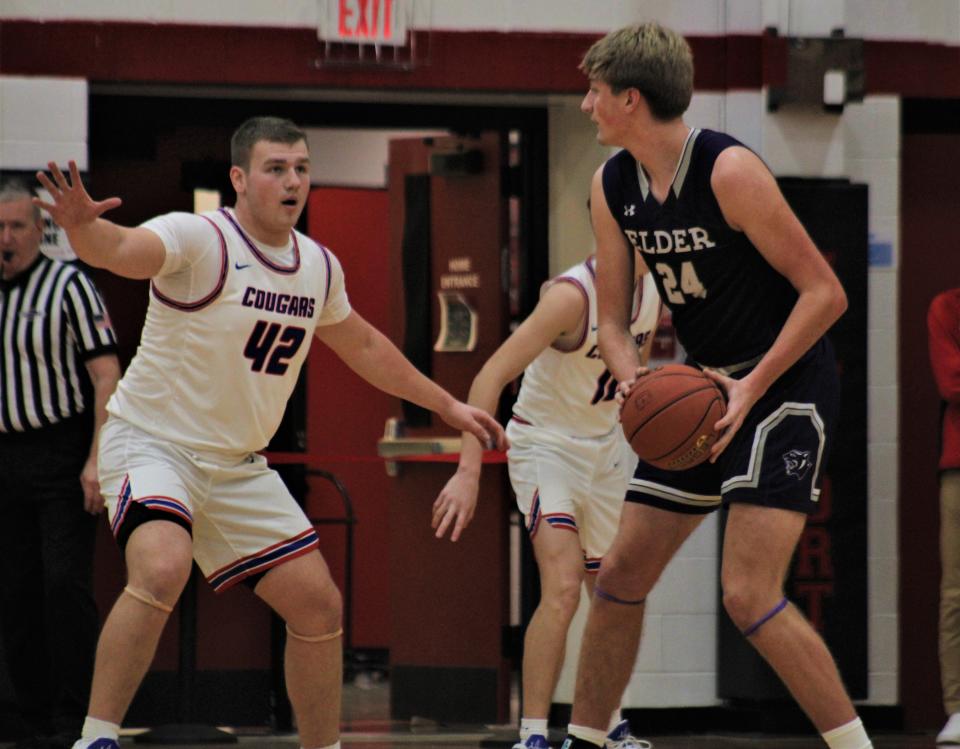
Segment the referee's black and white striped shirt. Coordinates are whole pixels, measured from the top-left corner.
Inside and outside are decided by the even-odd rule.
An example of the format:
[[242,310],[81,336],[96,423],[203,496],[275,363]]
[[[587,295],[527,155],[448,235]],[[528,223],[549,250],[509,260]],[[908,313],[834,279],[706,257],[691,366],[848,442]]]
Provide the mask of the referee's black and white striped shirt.
[[103,302],[91,280],[77,266],[48,258],[41,254],[32,266],[10,280],[0,282],[0,435],[32,431],[61,422],[92,408],[89,398],[89,379],[85,366],[88,359],[117,350],[116,340]]

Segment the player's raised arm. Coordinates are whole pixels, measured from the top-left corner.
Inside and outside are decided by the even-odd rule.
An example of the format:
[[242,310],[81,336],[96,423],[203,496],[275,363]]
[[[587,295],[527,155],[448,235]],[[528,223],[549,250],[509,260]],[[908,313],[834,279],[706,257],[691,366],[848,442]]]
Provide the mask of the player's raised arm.
[[481,409],[463,403],[416,369],[390,340],[357,313],[352,310],[345,319],[335,324],[318,327],[315,335],[335,352],[351,369],[375,387],[387,393],[415,403],[434,412],[448,424],[457,429],[469,432],[482,442],[503,450],[507,449],[507,440],[502,427],[491,415]]
[[[473,380],[467,402],[493,415],[504,387],[519,376],[530,363],[545,349],[564,334],[578,330],[586,311],[582,293],[569,283],[555,283],[548,288],[534,310],[494,353],[487,361]],[[442,538],[451,529],[450,541],[456,541],[473,517],[478,495],[483,449],[483,445],[468,432],[464,432],[458,469],[441,491],[433,505],[432,526],[436,531],[436,538]]]
[[35,204],[49,213],[54,221],[66,231],[72,248],[83,261],[92,266],[104,268],[121,276],[138,279],[150,278],[160,271],[165,257],[165,249],[158,236],[147,229],[123,227],[101,218],[102,214],[122,204],[120,198],[112,197],[102,201],[94,201],[87,192],[82,182],[78,167],[74,161],[69,161],[69,180],[53,161],[48,164],[52,178],[39,171],[36,177],[51,196],[51,204],[35,198]]

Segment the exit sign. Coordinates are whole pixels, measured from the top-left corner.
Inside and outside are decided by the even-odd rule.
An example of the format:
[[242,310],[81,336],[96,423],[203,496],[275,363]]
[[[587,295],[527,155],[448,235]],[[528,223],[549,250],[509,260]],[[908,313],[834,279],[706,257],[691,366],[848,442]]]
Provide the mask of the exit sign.
[[318,32],[319,39],[326,41],[360,44],[375,44],[391,46],[403,46],[407,43],[408,17],[413,0],[326,0],[320,3],[320,14]]

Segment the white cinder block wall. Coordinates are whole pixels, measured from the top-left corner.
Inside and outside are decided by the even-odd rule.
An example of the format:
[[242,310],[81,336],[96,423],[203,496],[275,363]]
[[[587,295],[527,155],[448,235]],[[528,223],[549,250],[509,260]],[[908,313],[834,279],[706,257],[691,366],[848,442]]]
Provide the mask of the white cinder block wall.
[[[689,117],[691,124],[726,129],[759,151],[777,175],[846,176],[870,185],[871,266],[869,273],[869,573],[870,703],[892,704],[897,702],[897,540],[897,259],[899,240],[899,98],[873,96],[838,115],[793,109],[767,114],[762,92],[697,95]],[[654,18],[687,34],[757,33],[772,25],[784,35],[826,36],[833,28],[844,28],[848,37],[928,40],[956,44],[960,41],[960,0],[842,0],[644,0],[586,3],[581,0],[491,0],[482,4],[467,0],[414,0],[415,26],[463,30],[606,31],[639,18]],[[715,702],[716,530],[710,519],[681,551],[650,601],[647,634],[627,696],[627,705],[707,705]],[[86,82],[0,77],[0,168],[35,169],[49,158],[76,158],[86,167]],[[120,5],[112,0],[6,0],[0,12],[4,18],[91,19],[211,23],[315,27],[320,6],[317,0],[247,1],[131,0]],[[590,122],[578,116],[579,97],[558,97],[550,101],[551,270],[559,270],[585,255],[590,232],[582,218],[590,174],[606,154],[593,143]],[[566,671],[557,699],[570,685]]]

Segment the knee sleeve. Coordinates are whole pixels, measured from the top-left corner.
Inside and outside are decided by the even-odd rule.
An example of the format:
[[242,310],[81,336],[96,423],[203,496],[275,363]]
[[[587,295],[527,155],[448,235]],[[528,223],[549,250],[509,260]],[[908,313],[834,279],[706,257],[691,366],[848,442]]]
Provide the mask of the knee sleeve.
[[341,636],[343,632],[342,628],[340,628],[334,632],[326,634],[316,635],[303,635],[296,632],[286,625],[286,630],[289,635],[295,639],[309,643],[320,643],[335,639]]
[[785,609],[788,604],[788,600],[785,596],[782,600],[755,622],[745,629],[742,633],[746,638],[752,635],[771,619]]
[[622,605],[633,606],[638,606],[645,603],[645,598],[629,600],[631,599],[622,599],[608,592],[603,590],[596,584],[594,587],[594,595],[604,600]]
[[128,585],[122,591],[139,601],[147,605],[160,610],[168,614],[172,612],[173,607],[162,602],[157,599],[149,592],[136,589]]

